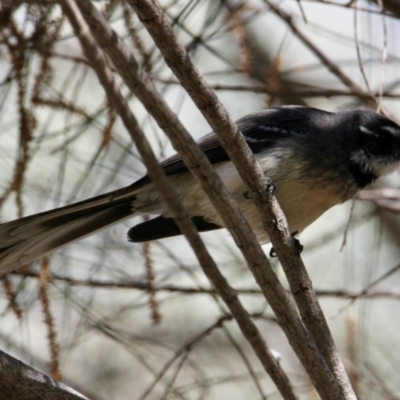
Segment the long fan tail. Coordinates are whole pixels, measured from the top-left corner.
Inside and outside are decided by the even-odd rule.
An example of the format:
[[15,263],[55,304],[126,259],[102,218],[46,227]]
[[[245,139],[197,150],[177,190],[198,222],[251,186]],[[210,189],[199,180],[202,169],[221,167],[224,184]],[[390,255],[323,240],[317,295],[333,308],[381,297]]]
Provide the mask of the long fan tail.
[[106,227],[133,216],[134,212],[132,202],[136,198],[133,189],[129,187],[105,194],[74,204],[5,223],[0,225],[0,276],[30,262],[41,258],[57,249],[75,241],[90,235]]

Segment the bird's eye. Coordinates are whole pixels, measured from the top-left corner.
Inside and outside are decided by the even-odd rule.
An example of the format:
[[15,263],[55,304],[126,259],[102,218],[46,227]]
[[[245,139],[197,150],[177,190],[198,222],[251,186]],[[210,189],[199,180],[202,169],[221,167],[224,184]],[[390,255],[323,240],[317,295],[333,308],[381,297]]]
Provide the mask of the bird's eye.
[[364,151],[372,157],[380,157],[393,154],[393,147],[395,144],[395,139],[398,134],[393,133],[396,128],[387,124],[379,123],[381,124],[375,123],[376,124],[371,124],[367,127],[362,125],[358,127],[361,133],[362,131],[361,139],[362,147]]
[[398,135],[399,131],[396,127],[390,126],[389,125],[385,125],[380,128],[384,135],[389,135],[391,136]]

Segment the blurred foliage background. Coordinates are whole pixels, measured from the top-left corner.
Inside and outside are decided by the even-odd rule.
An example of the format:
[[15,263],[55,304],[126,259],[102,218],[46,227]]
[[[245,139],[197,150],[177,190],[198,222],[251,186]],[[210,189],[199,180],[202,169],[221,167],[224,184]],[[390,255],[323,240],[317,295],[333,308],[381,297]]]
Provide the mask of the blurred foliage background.
[[[139,216],[57,252],[51,258],[26,266],[2,279],[0,348],[95,399],[277,399],[281,398],[203,275],[185,239],[173,238],[143,245],[127,243],[126,230],[141,220]],[[396,1],[287,0],[283,1],[165,0],[159,1],[192,58],[235,119],[264,107],[286,104],[304,104],[332,111],[354,108],[378,109],[399,121],[400,98],[400,4]],[[0,7],[0,221],[6,221],[80,200],[132,183],[146,172],[135,148],[117,117],[110,110],[102,90],[58,6],[50,1],[2,0]],[[303,256],[359,399],[400,399],[398,372],[400,365],[399,219],[396,215],[359,200],[335,207],[302,234]],[[317,398],[309,382],[227,232],[204,233],[203,238],[221,268],[237,291],[304,400]],[[122,0],[95,2],[132,51],[142,67],[195,138],[209,132],[208,125],[174,77],[130,7]],[[123,88],[132,108],[161,160],[174,152],[172,147],[138,101]],[[399,176],[397,172],[375,184],[379,187],[399,187]]]

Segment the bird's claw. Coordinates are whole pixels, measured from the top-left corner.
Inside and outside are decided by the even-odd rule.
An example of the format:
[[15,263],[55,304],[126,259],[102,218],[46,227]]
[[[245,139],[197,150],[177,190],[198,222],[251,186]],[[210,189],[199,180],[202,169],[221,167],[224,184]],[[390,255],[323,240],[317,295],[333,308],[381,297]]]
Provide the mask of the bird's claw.
[[252,197],[252,196],[249,190],[245,190],[247,191],[243,192],[243,197],[246,199],[251,199]]
[[272,196],[276,189],[276,185],[275,184],[271,179],[267,177],[267,184],[266,182],[267,193],[271,196]]
[[[295,234],[296,235],[300,232],[296,231],[291,234],[293,242],[296,252],[298,255],[301,254],[304,248],[304,247],[299,240],[300,239],[295,238]],[[274,258],[277,257],[276,251],[275,251],[273,247],[272,247],[269,253],[270,257]]]
[[[276,185],[275,184],[270,178],[266,177],[266,190],[269,196],[272,196],[276,189]],[[252,199],[252,195],[250,191],[248,190],[247,190],[243,192],[243,197],[246,199]]]

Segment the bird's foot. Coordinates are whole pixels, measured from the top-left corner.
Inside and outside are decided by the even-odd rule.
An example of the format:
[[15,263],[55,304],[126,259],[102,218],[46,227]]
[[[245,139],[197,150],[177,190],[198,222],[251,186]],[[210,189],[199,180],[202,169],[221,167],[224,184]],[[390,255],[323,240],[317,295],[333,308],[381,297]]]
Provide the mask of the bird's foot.
[[245,190],[247,191],[243,192],[243,197],[246,199],[251,199],[252,197],[252,196],[249,190]]
[[[300,232],[296,231],[291,234],[294,246],[297,254],[301,254],[302,250],[303,252],[304,246],[300,243],[299,239],[295,238],[295,234],[296,235]],[[269,254],[271,258],[272,257],[276,257],[277,255],[273,247],[272,247]]]
[[[274,193],[276,189],[276,185],[275,184],[270,178],[266,177],[266,190],[269,196],[272,196]],[[252,199],[252,195],[250,191],[251,190],[247,190],[243,192],[243,197],[246,199]]]

